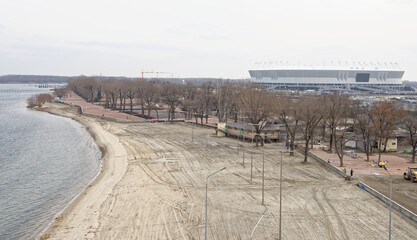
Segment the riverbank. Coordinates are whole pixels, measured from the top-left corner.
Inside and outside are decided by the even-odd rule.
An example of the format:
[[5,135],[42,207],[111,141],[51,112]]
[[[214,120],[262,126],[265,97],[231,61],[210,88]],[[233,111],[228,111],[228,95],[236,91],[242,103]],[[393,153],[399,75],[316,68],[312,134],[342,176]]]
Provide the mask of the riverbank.
[[57,115],[70,118],[84,125],[102,151],[102,165],[101,170],[88,186],[77,196],[76,196],[62,212],[57,214],[54,222],[50,224],[46,230],[41,233],[40,239],[77,239],[80,237],[86,237],[84,226],[90,226],[93,228],[98,226],[98,215],[100,206],[107,198],[115,184],[120,181],[127,168],[127,164],[126,153],[116,137],[104,130],[102,126],[96,121],[82,116],[77,113],[77,109],[73,107],[55,103],[45,104],[45,111]]

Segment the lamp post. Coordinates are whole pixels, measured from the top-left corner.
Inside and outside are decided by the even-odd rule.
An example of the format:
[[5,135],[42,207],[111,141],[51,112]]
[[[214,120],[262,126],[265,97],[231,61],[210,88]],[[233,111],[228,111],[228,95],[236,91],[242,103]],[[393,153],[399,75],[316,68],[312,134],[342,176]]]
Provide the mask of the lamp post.
[[263,159],[262,164],[262,206],[264,203],[264,159],[265,161],[264,156],[264,148],[265,142],[263,137],[262,154],[263,152],[262,161]]
[[243,157],[243,161],[242,164],[244,168],[245,158],[245,142],[243,141],[245,141],[244,137],[245,131],[243,131],[242,140],[242,145]]
[[254,125],[258,125],[260,124],[255,124],[249,123],[251,127],[251,142],[252,146],[251,157],[251,182],[253,178],[253,157],[254,147],[253,143],[254,137],[256,134],[256,132],[254,136],[253,134],[253,127]]
[[194,133],[193,135],[194,130],[194,126],[192,122],[192,143],[193,141],[193,137]]
[[282,212],[282,158],[283,152],[281,149],[280,153],[281,153],[280,170],[280,202],[279,206],[280,204],[279,219],[279,240],[281,240],[281,228]]
[[384,168],[388,173],[390,176],[390,202],[389,217],[389,240],[391,240],[391,219],[392,203],[392,176],[385,166],[384,167]]
[[253,142],[253,131],[251,127],[251,142],[252,146],[251,157],[251,180],[252,182],[252,177],[253,163],[253,153],[254,149]]
[[207,198],[208,194],[208,181],[209,177],[210,177],[215,174],[227,168],[225,167],[221,168],[223,169],[217,170],[217,171],[210,174],[206,177],[206,189],[205,206],[205,240],[207,240],[207,208],[208,196]]
[[250,240],[252,240],[254,233],[256,229],[266,213],[267,213],[268,209],[269,208],[266,208],[258,221],[253,230],[250,236]]

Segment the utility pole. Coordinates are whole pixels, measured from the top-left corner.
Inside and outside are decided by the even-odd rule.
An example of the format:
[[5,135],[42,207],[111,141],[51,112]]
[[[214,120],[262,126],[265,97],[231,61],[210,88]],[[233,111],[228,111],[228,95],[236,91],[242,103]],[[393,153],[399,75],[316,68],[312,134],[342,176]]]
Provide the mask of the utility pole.
[[385,165],[384,168],[387,171],[390,176],[390,200],[389,217],[389,240],[391,240],[391,219],[392,203],[392,176],[388,170],[387,169]]
[[262,159],[263,160],[262,163],[262,205],[264,205],[264,159],[265,161],[264,154],[264,148],[265,142],[263,137],[263,144],[262,148],[263,152],[262,150],[263,154]]
[[206,189],[205,206],[205,240],[207,240],[207,210],[208,194],[208,181],[209,177],[210,177],[215,174],[227,168],[225,167],[221,168],[223,169],[217,170],[217,171],[210,174],[206,177]]

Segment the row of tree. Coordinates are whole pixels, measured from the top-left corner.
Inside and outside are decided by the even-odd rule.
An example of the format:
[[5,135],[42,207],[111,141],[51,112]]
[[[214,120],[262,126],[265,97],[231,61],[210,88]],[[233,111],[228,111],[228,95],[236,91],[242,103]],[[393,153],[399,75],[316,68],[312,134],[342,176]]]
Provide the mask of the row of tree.
[[379,160],[383,149],[381,144],[393,135],[393,131],[399,127],[407,130],[409,143],[413,148],[413,162],[415,162],[415,153],[417,141],[417,126],[415,113],[406,111],[390,102],[377,102],[371,105],[363,105],[350,99],[348,95],[341,95],[335,92],[331,95],[313,95],[291,94],[267,91],[261,86],[249,83],[225,81],[207,82],[197,85],[189,83],[181,84],[163,82],[152,80],[119,81],[115,79],[100,80],[92,77],[78,77],[68,82],[71,89],[88,101],[101,101],[105,108],[133,113],[135,109],[140,110],[140,115],[149,115],[154,110],[157,116],[162,104],[169,112],[168,120],[174,120],[177,107],[182,109],[187,120],[193,117],[202,124],[205,117],[207,123],[208,115],[216,115],[219,122],[236,121],[243,119],[254,126],[256,133],[256,143],[261,142],[263,144],[261,133],[266,126],[278,122],[284,125],[290,145],[291,151],[293,153],[296,136],[301,135],[305,144],[305,160],[306,162],[310,143],[315,139],[328,140],[329,148],[338,154],[342,167],[345,142],[354,139],[362,141],[368,162],[374,145],[378,143]]

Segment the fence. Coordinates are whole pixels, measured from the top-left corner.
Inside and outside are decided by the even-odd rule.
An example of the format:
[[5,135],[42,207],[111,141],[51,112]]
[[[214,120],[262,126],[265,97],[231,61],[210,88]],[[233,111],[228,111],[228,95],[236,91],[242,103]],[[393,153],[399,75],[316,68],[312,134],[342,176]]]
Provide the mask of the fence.
[[[390,199],[364,183],[360,181],[359,180],[358,187],[368,192],[375,197],[379,199],[388,205],[390,204]],[[318,162],[334,172],[338,175],[344,178],[345,177],[345,173],[313,153],[309,151],[308,156],[314,159]],[[417,222],[417,215],[412,212],[394,201],[392,201],[392,207],[398,211],[405,216],[416,222]],[[298,148],[303,154],[304,152],[304,148],[300,146]]]
[[[364,183],[360,181],[359,180],[358,186],[362,189],[368,192],[375,197],[379,199],[388,205],[390,204],[390,199],[385,196],[369,186]],[[392,208],[395,209],[405,216],[411,219],[416,222],[417,222],[417,215],[412,212],[406,208],[394,201],[392,201]]]

